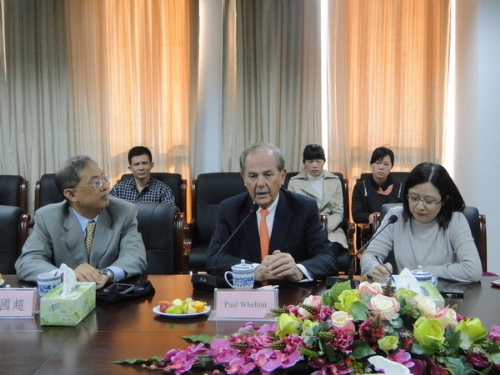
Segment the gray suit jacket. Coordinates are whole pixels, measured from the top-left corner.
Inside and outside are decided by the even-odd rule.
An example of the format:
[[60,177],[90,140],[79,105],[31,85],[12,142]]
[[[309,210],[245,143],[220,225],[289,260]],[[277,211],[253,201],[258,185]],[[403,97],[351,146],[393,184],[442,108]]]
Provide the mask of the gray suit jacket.
[[79,222],[66,201],[45,206],[35,212],[35,225],[32,233],[28,238],[15,265],[18,278],[29,281],[36,281],[37,275],[44,272],[48,272],[64,263],[73,269],[87,262],[97,269],[113,266],[121,268],[130,276],[144,273],[147,269],[146,253],[142,238],[137,229],[138,224],[136,218],[137,210],[135,205],[120,199],[110,196],[109,206],[100,213],[95,230],[90,259],[87,260],[83,234]]

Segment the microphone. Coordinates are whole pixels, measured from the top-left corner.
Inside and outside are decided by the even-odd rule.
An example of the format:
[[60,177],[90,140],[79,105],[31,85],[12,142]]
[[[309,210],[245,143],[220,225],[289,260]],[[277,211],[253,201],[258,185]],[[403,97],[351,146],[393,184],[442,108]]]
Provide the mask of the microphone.
[[228,286],[223,276],[217,276],[217,263],[219,256],[250,216],[254,213],[259,209],[259,205],[257,203],[253,203],[251,208],[248,213],[245,217],[219,249],[216,255],[213,269],[211,274],[193,274],[191,280],[194,288],[197,289],[212,290],[215,288],[220,288]]
[[391,215],[388,220],[385,226],[376,232],[354,255],[350,264],[348,272],[348,278],[346,279],[341,277],[331,276],[327,277],[325,282],[327,287],[330,287],[335,284],[342,281],[351,280],[351,288],[355,288],[359,281],[353,279],[354,269],[355,262],[359,255],[361,255],[367,248],[370,243],[382,232],[390,225],[398,221],[398,217],[395,215]]

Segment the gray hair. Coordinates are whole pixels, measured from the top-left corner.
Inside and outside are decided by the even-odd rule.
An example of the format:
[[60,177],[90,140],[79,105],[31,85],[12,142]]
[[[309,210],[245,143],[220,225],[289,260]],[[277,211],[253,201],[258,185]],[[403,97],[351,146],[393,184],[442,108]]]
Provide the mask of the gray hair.
[[55,177],[55,184],[62,195],[65,189],[72,188],[77,186],[81,180],[80,172],[86,167],[89,162],[96,163],[88,156],[84,155],[80,155],[71,158],[56,172]]
[[285,167],[285,160],[281,152],[281,150],[274,145],[270,143],[262,142],[258,142],[253,144],[243,151],[240,157],[240,170],[242,174],[245,170],[245,160],[247,156],[258,151],[262,149],[266,149],[272,152],[276,159],[277,168],[281,172]]

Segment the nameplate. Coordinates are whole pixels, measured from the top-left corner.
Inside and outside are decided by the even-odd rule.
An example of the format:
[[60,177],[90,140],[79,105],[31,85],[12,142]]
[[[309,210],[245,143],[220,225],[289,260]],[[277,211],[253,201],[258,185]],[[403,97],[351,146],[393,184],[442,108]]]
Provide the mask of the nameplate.
[[278,289],[266,290],[248,290],[214,289],[215,313],[215,320],[270,320],[269,314],[270,310],[278,307]]
[[33,317],[36,298],[36,288],[5,288],[0,290],[0,318],[26,318]]

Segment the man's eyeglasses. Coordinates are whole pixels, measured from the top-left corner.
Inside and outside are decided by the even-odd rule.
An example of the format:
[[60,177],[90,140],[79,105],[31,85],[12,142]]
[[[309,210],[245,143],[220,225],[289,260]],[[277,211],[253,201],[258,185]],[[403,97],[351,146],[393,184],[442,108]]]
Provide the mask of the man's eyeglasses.
[[102,187],[104,185],[110,182],[110,177],[109,175],[105,175],[103,176],[93,183],[86,185],[81,185],[73,187],[74,188],[87,187],[91,187],[96,190],[100,190]]
[[423,202],[422,203],[425,207],[432,208],[442,202],[442,200],[438,201],[435,201],[427,199],[423,199],[417,196],[408,194],[407,197],[408,201],[413,204],[418,205],[419,202]]

